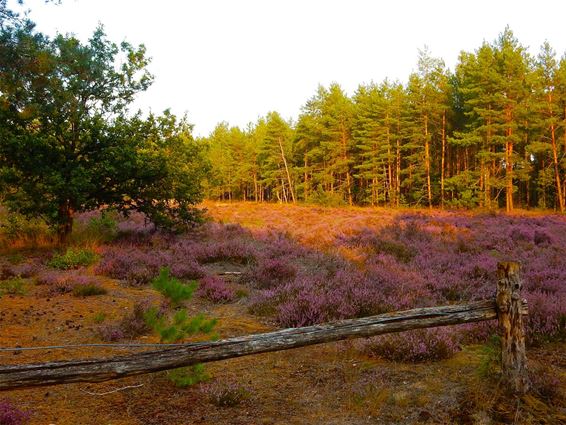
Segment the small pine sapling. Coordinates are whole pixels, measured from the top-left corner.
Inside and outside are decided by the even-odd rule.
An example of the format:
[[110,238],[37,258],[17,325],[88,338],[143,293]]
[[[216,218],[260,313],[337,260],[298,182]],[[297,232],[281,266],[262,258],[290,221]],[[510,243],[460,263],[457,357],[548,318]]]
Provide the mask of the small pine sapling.
[[218,321],[215,319],[208,320],[201,314],[194,317],[190,317],[185,309],[179,310],[174,313],[172,317],[166,314],[162,314],[158,308],[153,307],[144,312],[144,319],[148,326],[152,328],[155,332],[159,334],[161,341],[168,343],[175,342],[197,333],[210,334]]
[[[217,323],[216,319],[207,319],[201,314],[191,318],[185,309],[180,309],[170,314],[156,307],[150,307],[143,315],[145,323],[159,335],[161,342],[170,343],[179,341],[189,336],[199,333],[210,334]],[[161,268],[158,276],[152,282],[152,286],[171,302],[176,307],[180,302],[191,299],[197,287],[196,281],[186,285],[170,276],[170,268]],[[176,369],[167,373],[167,377],[175,386],[183,388],[210,379],[201,363],[187,367]],[[216,339],[217,335],[211,334],[212,339]]]
[[178,305],[180,302],[191,299],[197,287],[197,282],[192,281],[188,284],[184,284],[174,277],[170,276],[170,270],[167,266],[160,269],[159,275],[153,279],[152,284],[153,288],[171,301],[174,306]]

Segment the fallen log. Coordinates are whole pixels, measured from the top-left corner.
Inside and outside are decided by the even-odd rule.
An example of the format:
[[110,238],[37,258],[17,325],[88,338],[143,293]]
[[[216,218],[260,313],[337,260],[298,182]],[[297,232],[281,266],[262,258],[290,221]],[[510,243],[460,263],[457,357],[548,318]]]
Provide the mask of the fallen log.
[[149,351],[124,356],[109,358],[50,362],[46,363],[5,366],[0,366],[0,390],[4,390],[80,382],[99,382],[186,366],[261,353],[285,350],[305,346],[353,338],[376,336],[382,334],[418,329],[490,320],[497,318],[496,303],[495,299],[463,304],[424,308],[395,312],[357,319],[350,319],[299,328],[293,328],[217,341],[192,343],[179,347]]

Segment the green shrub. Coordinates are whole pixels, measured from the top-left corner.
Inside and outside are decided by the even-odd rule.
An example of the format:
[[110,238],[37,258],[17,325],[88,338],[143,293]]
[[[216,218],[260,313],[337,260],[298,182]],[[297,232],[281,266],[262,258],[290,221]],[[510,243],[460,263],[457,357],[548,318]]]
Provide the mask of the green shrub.
[[99,295],[103,295],[107,293],[106,289],[94,283],[90,283],[88,284],[81,284],[73,286],[73,295],[79,297],[83,297]]
[[25,242],[36,243],[42,237],[50,237],[51,233],[46,223],[39,219],[29,219],[20,214],[9,212],[6,216],[2,218],[0,225],[0,231],[2,236],[9,242],[21,241]]
[[72,248],[68,248],[64,254],[56,254],[48,263],[49,266],[57,269],[65,270],[77,268],[81,266],[88,266],[96,262],[97,256],[94,252],[88,249]]
[[183,284],[177,279],[170,276],[170,268],[161,268],[158,276],[152,282],[152,286],[164,296],[170,300],[174,305],[178,305],[182,301],[188,300],[192,298],[194,292],[198,286],[196,282],[192,281],[188,284]]
[[[169,343],[178,341],[196,333],[210,334],[217,323],[216,319],[207,320],[202,314],[190,318],[185,308],[171,313],[152,306],[143,313],[144,322],[160,336],[161,342]],[[170,276],[170,268],[161,268],[158,276],[152,282],[152,286],[175,305],[185,300],[191,299],[198,285],[195,281],[185,284]],[[192,366],[176,369],[167,373],[167,377],[176,387],[187,387],[209,379],[202,364],[197,364]],[[212,335],[213,340],[217,337]]]
[[320,191],[315,192],[308,198],[307,202],[327,207],[342,207],[346,205],[346,203],[341,193],[335,192],[331,192],[319,190]]
[[78,237],[81,239],[105,243],[114,240],[118,235],[118,230],[116,218],[116,213],[112,211],[103,211],[99,217],[94,217],[90,219],[83,230],[79,233]]
[[203,382],[210,380],[210,376],[206,373],[205,368],[203,364],[196,364],[192,366],[175,369],[167,372],[167,377],[176,387],[183,388],[194,385],[198,383]]
[[20,277],[15,277],[1,281],[0,282],[0,296],[8,294],[11,295],[25,295],[26,291],[25,283],[26,283],[24,279]]
[[201,314],[194,317],[190,317],[185,309],[179,310],[174,313],[172,317],[167,314],[162,313],[158,308],[153,307],[144,312],[144,319],[147,325],[160,335],[161,341],[169,343],[178,341],[188,336],[199,333],[210,334],[218,321],[215,319],[208,320]]

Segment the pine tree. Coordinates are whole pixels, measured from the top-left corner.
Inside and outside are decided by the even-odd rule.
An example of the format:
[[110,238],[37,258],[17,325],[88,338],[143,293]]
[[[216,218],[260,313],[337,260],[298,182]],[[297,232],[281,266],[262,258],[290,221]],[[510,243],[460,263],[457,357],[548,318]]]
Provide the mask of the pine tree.
[[563,213],[565,208],[562,192],[562,181],[558,140],[559,134],[559,125],[561,112],[560,101],[558,65],[555,52],[547,41],[545,41],[537,58],[533,81],[534,85],[534,110],[537,121],[538,137],[529,144],[529,150],[534,153],[534,159],[538,164],[541,173],[538,183],[543,183],[540,189],[544,191],[544,175],[547,167],[552,169],[557,207]]

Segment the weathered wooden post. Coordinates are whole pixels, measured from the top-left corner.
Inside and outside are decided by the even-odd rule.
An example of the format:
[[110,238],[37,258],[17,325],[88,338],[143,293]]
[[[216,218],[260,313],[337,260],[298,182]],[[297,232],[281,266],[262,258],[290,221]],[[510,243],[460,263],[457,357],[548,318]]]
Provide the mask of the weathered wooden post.
[[525,394],[529,388],[529,381],[527,372],[525,342],[525,336],[523,320],[523,301],[521,297],[522,281],[520,277],[520,264],[515,262],[499,262],[498,267],[498,283],[496,300],[499,326],[502,343],[502,352],[501,356],[503,379],[513,393],[518,394]]

